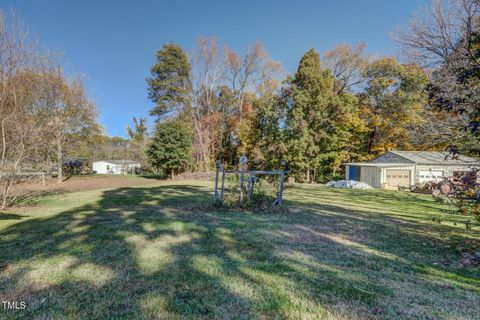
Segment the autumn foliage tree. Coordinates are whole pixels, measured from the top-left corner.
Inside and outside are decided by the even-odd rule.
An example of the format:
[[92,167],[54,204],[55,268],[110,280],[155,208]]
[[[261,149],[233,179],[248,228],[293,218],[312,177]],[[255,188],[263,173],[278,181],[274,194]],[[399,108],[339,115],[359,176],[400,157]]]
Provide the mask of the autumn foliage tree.
[[148,165],[146,154],[146,150],[148,143],[148,135],[147,118],[139,118],[133,117],[133,126],[128,126],[127,129],[128,138],[129,138],[128,144],[129,158],[141,162],[143,168],[146,168]]
[[427,120],[422,117],[426,99],[425,89],[428,83],[427,76],[422,69],[414,65],[404,65],[397,62],[395,58],[387,57],[374,61],[365,69],[364,76],[366,80],[366,90],[360,94],[362,105],[362,117],[367,123],[369,129],[366,141],[366,152],[372,156],[390,150],[413,150],[412,137],[423,124]]
[[84,86],[80,80],[76,80],[70,81],[65,78],[61,69],[55,68],[45,74],[46,83],[45,92],[46,105],[49,115],[47,119],[48,123],[47,135],[47,139],[52,142],[57,164],[57,180],[60,184],[63,180],[63,164],[65,151],[65,146],[69,145],[70,147],[83,137],[87,136],[98,130],[98,125],[96,121],[96,107],[88,98]]
[[13,12],[8,18],[0,11],[0,191],[0,210],[12,204],[21,196],[29,196],[28,192],[22,189],[22,184],[31,178],[33,174],[41,172],[50,172],[54,164],[57,168],[57,174],[61,182],[62,168],[66,145],[73,149],[85,136],[97,131],[91,129],[97,127],[95,109],[93,104],[87,97],[81,81],[71,81],[66,78],[53,55],[38,48],[35,41],[28,37],[28,32]]
[[157,62],[152,68],[151,77],[147,80],[149,87],[149,96],[156,105],[152,112],[160,122],[168,115],[182,120],[191,124],[192,132],[192,154],[195,169],[209,171],[217,159],[223,159],[231,163],[236,160],[238,147],[242,144],[240,137],[245,136],[240,131],[245,127],[241,123],[250,111],[243,108],[251,102],[248,97],[257,97],[273,91],[278,84],[274,77],[280,72],[280,65],[271,60],[259,41],[248,48],[243,56],[227,47],[221,50],[216,39],[212,37],[200,37],[197,43],[197,48],[189,55],[176,45],[172,44],[166,45],[157,52]]

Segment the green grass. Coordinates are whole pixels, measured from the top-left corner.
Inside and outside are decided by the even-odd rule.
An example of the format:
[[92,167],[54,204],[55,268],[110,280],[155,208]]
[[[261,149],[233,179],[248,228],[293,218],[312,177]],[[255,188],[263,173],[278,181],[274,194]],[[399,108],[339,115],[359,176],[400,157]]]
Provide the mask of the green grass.
[[478,228],[468,231],[462,227],[465,217],[448,216],[441,225],[432,223],[432,217],[445,214],[446,206],[427,196],[377,190],[373,191],[328,189],[318,186],[304,186],[288,189],[285,196],[289,213],[252,213],[220,209],[210,204],[212,187],[210,182],[160,182],[147,186],[69,193],[43,198],[36,208],[17,210],[0,215],[0,301],[26,301],[26,310],[0,310],[0,318],[75,319],[421,319],[479,319],[480,273],[478,268],[460,267],[457,245],[467,239],[478,239]]

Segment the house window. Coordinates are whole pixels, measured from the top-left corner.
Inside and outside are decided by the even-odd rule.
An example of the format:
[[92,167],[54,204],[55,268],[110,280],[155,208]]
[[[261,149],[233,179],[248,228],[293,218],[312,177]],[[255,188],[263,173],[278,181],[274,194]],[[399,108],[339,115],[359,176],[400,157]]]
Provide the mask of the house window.
[[109,166],[107,163],[106,168],[107,171],[110,170],[110,164]]

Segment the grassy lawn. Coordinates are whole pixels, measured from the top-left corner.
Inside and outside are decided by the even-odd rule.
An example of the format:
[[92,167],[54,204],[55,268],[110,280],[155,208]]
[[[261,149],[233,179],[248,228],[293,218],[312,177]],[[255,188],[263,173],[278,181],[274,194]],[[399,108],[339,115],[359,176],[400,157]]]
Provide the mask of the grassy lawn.
[[210,205],[212,186],[209,182],[153,182],[147,185],[98,190],[77,191],[44,198],[38,207],[7,212],[0,216],[0,301],[26,301],[26,310],[0,310],[0,318],[77,319],[378,319],[480,319],[480,269],[461,267],[458,245],[467,239],[479,239],[479,229],[465,230],[462,217],[451,217],[439,226],[431,220],[447,208],[430,197],[396,192],[328,189],[318,186],[302,186],[287,190],[285,195],[290,213],[253,214],[246,212],[218,210]]

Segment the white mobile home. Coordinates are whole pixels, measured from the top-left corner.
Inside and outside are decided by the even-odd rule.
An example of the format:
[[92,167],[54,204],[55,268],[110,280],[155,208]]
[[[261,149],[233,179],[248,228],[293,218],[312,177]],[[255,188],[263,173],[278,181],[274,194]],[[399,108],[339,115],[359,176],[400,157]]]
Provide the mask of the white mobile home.
[[391,186],[409,186],[420,182],[437,181],[441,181],[443,177],[456,176],[461,176],[472,170],[472,166],[477,166],[480,162],[476,159],[461,155],[452,159],[448,152],[403,151],[389,151],[369,162],[346,163],[346,179],[364,182],[376,188]]
[[100,174],[134,174],[138,173],[141,167],[141,164],[137,162],[129,160],[102,160],[93,162],[93,172]]

